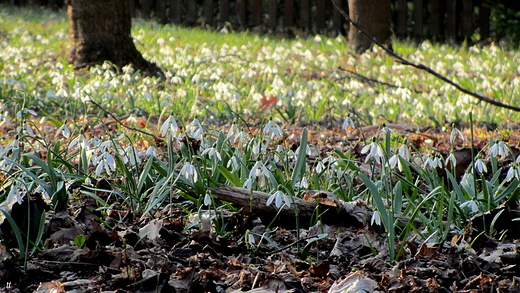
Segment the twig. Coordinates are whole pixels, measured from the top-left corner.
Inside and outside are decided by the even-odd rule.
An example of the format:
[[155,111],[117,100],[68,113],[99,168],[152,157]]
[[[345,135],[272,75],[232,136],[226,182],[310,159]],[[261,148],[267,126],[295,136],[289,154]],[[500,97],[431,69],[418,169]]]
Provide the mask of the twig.
[[115,120],[118,123],[125,128],[129,129],[130,130],[138,132],[152,137],[156,140],[162,140],[162,138],[158,137],[157,136],[153,134],[136,128],[126,125],[119,119],[114,115],[99,104],[96,102],[91,98],[90,97],[89,102],[90,102],[100,109]]
[[376,85],[374,84],[379,84],[393,88],[399,88],[408,89],[416,93],[421,93],[425,92],[417,89],[400,86],[375,79],[367,77],[358,73],[344,68],[340,66],[338,69],[347,73],[353,75],[360,80],[369,84],[372,86]]
[[363,29],[357,23],[353,21],[345,11],[337,4],[335,0],[331,0],[335,7],[349,23],[357,29],[364,35],[372,42],[383,49],[387,53],[398,60],[396,61],[404,65],[408,65],[418,69],[422,70],[451,85],[460,91],[464,93],[474,97],[481,101],[486,102],[495,106],[501,107],[515,111],[520,112],[520,107],[517,107],[497,101],[472,91],[463,87],[457,83],[445,76],[437,72],[431,68],[423,64],[414,63],[400,56],[395,53],[389,48],[377,40]]

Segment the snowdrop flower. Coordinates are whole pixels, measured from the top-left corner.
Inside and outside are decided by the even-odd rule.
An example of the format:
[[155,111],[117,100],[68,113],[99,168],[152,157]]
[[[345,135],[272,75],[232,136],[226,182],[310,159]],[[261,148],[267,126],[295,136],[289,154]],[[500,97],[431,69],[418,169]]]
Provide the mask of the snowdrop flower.
[[296,187],[303,188],[308,188],[309,183],[308,182],[308,181],[306,177],[303,177],[300,181],[296,183]]
[[480,174],[487,173],[488,170],[486,165],[481,159],[477,159],[475,162],[475,168]]
[[392,156],[389,160],[389,164],[392,169],[396,167],[396,165],[401,172],[403,168],[403,167],[399,158],[400,157],[407,161],[409,161],[411,156],[408,148],[406,144],[407,143],[404,143],[398,148],[397,153]]
[[191,137],[195,139],[201,139],[202,135],[203,128],[199,120],[198,119],[194,119],[187,127],[186,131],[190,136]]
[[221,156],[217,149],[213,147],[212,147],[204,150],[201,154],[202,155],[209,154],[207,155],[211,158],[215,158],[215,157],[220,161],[222,160]]
[[445,166],[448,167],[450,166],[454,168],[457,164],[457,161],[453,151],[451,151],[449,155],[446,159],[445,162]]
[[470,200],[465,202],[460,205],[461,208],[470,207],[471,211],[474,213],[479,211],[479,203],[477,201],[473,200]]
[[239,164],[236,156],[232,156],[228,162],[227,164],[227,168],[234,167],[231,169],[235,170],[238,170],[239,166]]
[[263,133],[267,135],[271,134],[270,135],[270,137],[272,140],[276,138],[281,138],[283,135],[283,133],[279,125],[278,125],[274,122],[271,120],[264,126],[263,131]]
[[353,129],[355,129],[355,126],[354,121],[349,114],[345,120],[344,121],[342,125],[342,127],[343,129],[348,131],[349,129],[349,127]]
[[33,116],[38,116],[38,115],[35,111],[25,108],[22,110],[17,112],[16,114],[16,118],[18,119],[22,119],[24,113],[25,114],[29,114]]
[[169,116],[166,120],[162,125],[160,129],[160,130],[162,133],[162,137],[164,137],[168,134],[170,134],[174,138],[179,130],[178,124],[173,116]]
[[130,146],[129,146],[119,153],[123,159],[125,164],[130,164],[130,166],[134,166],[139,163],[141,162],[139,157],[137,154],[137,152],[134,147]]
[[206,193],[204,199],[204,205],[206,206],[210,206],[212,202],[212,198],[210,194],[208,193]]
[[35,134],[32,128],[28,125],[23,125],[17,128],[17,132],[21,132],[26,135],[30,136],[34,136]]
[[191,182],[196,182],[198,179],[198,174],[196,170],[195,166],[188,162],[186,162],[184,166],[182,168],[180,172],[183,177],[187,180]]
[[384,152],[381,146],[377,143],[375,137],[371,143],[363,147],[361,151],[362,154],[368,154],[364,162],[368,162],[368,161],[372,156],[376,162],[380,163],[384,155]]
[[250,190],[252,190],[253,179],[250,177],[244,182],[243,187],[244,188]]
[[155,147],[151,146],[149,147],[148,147],[145,153],[146,156],[157,156],[157,151]]
[[371,225],[373,226],[374,224],[380,226],[381,224],[381,217],[379,211],[374,211],[371,218]]
[[273,202],[274,201],[276,208],[278,208],[282,207],[283,204],[285,204],[289,206],[291,205],[291,201],[289,197],[290,196],[285,195],[282,191],[277,191],[271,195],[268,199],[266,203],[267,206],[271,205]]
[[431,168],[442,168],[443,165],[441,161],[437,155],[430,155],[424,163],[424,168],[430,167]]
[[270,173],[266,166],[260,161],[257,161],[251,170],[249,174],[249,178],[255,178],[262,177]]
[[453,145],[458,135],[458,138],[459,136],[461,140],[464,140],[464,138],[461,132],[457,128],[453,128],[450,137],[450,143]]
[[520,166],[517,164],[513,164],[509,169],[506,176],[505,181],[510,181],[515,178],[518,180],[520,180]]
[[495,141],[495,143],[491,147],[489,150],[489,155],[493,157],[504,159],[508,156],[509,152],[508,146],[502,141]]
[[104,170],[109,175],[111,175],[116,169],[116,164],[114,159],[108,152],[104,152],[103,154],[93,160],[93,164],[97,166],[95,172],[95,174],[99,176],[103,171]]
[[71,133],[70,130],[66,124],[63,124],[57,131],[56,135],[61,135],[66,138],[70,138]]
[[68,148],[69,150],[72,149],[77,146],[81,149],[87,149],[89,144],[89,143],[83,134],[80,135],[71,141]]
[[4,124],[8,126],[12,125],[11,124],[11,122],[7,116],[7,112],[4,116],[4,114],[0,114],[0,126],[4,125]]

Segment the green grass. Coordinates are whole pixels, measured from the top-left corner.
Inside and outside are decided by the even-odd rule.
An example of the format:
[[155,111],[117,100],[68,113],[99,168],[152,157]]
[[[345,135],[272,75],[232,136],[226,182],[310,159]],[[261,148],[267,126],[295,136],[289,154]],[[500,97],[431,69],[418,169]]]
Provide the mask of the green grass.
[[[182,118],[205,117],[230,119],[236,114],[257,118],[272,117],[279,121],[288,119],[283,113],[291,112],[296,121],[315,121],[332,116],[340,121],[350,112],[361,113],[359,119],[367,124],[409,121],[419,124],[442,124],[455,121],[467,121],[467,115],[471,110],[476,120],[498,123],[517,120],[520,116],[516,113],[481,103],[461,93],[421,71],[398,64],[384,54],[369,52],[359,56],[349,55],[345,38],[327,38],[287,39],[243,33],[226,34],[195,28],[183,28],[138,20],[134,21],[133,34],[138,48],[144,56],[160,65],[166,72],[168,78],[163,87],[155,80],[132,75],[114,76],[100,67],[92,69],[88,74],[75,74],[67,63],[67,24],[65,12],[24,9],[1,6],[1,55],[0,78],[15,80],[25,84],[24,90],[33,98],[44,104],[47,114],[60,117],[77,112],[72,100],[51,101],[46,97],[49,91],[65,90],[71,96],[74,92],[78,97],[87,91],[97,100],[119,115],[138,107],[151,114],[170,113]],[[395,52],[416,62],[426,64],[472,90],[513,105],[519,103],[520,74],[516,65],[520,62],[520,53],[504,51],[495,46],[456,47],[425,42],[417,47],[413,44],[394,41]],[[339,66],[353,70],[359,74],[403,87],[399,90],[380,85],[372,86],[360,82],[344,71],[338,70]],[[262,95],[278,97],[278,103],[266,111],[257,111]],[[410,89],[423,91],[418,94]]]

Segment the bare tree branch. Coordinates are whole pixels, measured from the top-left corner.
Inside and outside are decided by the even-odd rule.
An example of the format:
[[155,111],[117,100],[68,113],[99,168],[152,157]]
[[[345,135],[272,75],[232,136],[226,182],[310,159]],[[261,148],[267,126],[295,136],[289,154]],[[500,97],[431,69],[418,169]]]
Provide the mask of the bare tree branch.
[[382,44],[369,34],[355,22],[351,19],[349,15],[337,4],[335,0],[331,0],[334,6],[350,24],[360,31],[364,35],[372,42],[381,48],[392,57],[396,58],[399,63],[413,67],[422,70],[451,85],[460,91],[464,93],[474,97],[481,101],[500,107],[508,109],[515,111],[520,112],[520,107],[513,106],[487,97],[472,91],[463,87],[457,83],[445,76],[437,72],[431,68],[423,64],[414,63],[400,56],[395,53],[389,48]]

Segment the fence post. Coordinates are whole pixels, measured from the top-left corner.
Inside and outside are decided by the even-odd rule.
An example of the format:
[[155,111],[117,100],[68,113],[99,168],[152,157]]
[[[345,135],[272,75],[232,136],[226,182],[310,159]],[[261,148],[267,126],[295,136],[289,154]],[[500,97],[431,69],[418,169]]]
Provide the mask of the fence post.
[[423,9],[424,5],[423,0],[414,0],[413,3],[413,18],[414,22],[413,31],[413,37],[418,39],[422,39],[424,37],[423,26]]
[[408,20],[407,12],[408,14],[407,0],[398,0],[397,2],[397,6],[396,10],[397,16],[396,33],[398,37],[406,37],[407,33],[407,18]]
[[229,21],[229,0],[220,0],[219,3],[219,26],[224,26],[225,24],[225,23]]
[[293,17],[294,11],[294,4],[293,0],[285,0],[284,9],[284,13],[283,24],[284,28],[288,28],[292,26],[293,26],[294,22],[294,15]]
[[250,0],[251,20],[251,26],[254,27],[262,24],[262,0],[252,0],[251,2]]
[[326,5],[328,1],[324,0],[316,0],[316,4],[315,23],[316,29],[318,33],[322,33],[325,29],[325,24],[326,24],[325,20],[326,14]]
[[267,27],[271,30],[276,30],[277,22],[277,0],[269,0],[268,4],[267,19]]
[[170,8],[170,20],[171,22],[176,24],[180,24],[182,20],[181,1],[183,0],[170,0],[170,4],[169,2]]
[[470,40],[473,32],[473,1],[471,0],[463,0],[462,3],[462,10],[461,29],[463,38],[466,39]]
[[479,10],[479,20],[480,38],[481,40],[485,40],[490,37],[490,8],[486,5],[483,4],[485,3],[480,3]]
[[[334,6],[333,10],[332,23],[332,29],[338,33],[338,34],[341,33],[342,29],[343,20],[343,16],[339,10]],[[343,3],[348,0],[331,0],[336,3],[338,7],[342,8],[344,7]],[[344,10],[348,15],[348,10]]]
[[190,1],[186,1],[186,8],[185,23],[188,25],[195,25],[197,21],[197,5],[196,1],[188,0]]
[[246,28],[247,27],[246,12],[245,0],[236,0],[235,7],[236,12],[239,25],[242,29]]
[[443,39],[443,37],[441,34],[441,22],[442,18],[441,11],[440,0],[432,0],[431,3],[430,23],[431,25],[431,34],[433,39],[438,41]]
[[156,0],[155,11],[155,17],[157,18],[158,22],[162,24],[166,24],[167,23],[166,6],[167,8],[166,1],[168,0]]
[[[203,5],[203,13],[204,23],[207,25],[212,26],[213,24],[213,0],[204,0]],[[191,0],[187,0],[189,1]]]
[[310,26],[310,5],[309,0],[300,0],[300,18],[299,23],[300,21],[300,27],[304,29],[304,30],[308,30]]
[[457,2],[458,1],[455,0],[451,1],[447,1],[446,4],[447,8],[446,17],[446,39],[451,42],[453,42],[457,40],[457,16],[456,12],[457,6]]

